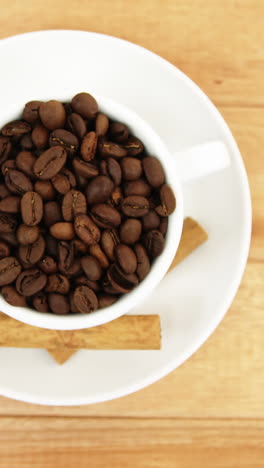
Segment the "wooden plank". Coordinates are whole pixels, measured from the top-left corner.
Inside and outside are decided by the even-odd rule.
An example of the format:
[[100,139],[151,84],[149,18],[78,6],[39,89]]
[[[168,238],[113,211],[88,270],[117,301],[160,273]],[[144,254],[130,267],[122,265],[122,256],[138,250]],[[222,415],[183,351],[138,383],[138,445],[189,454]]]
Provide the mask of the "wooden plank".
[[264,142],[263,121],[264,123],[264,113],[263,109],[245,109],[220,107],[221,112],[229,125],[241,151],[242,155],[249,179],[253,209],[253,215],[252,238],[249,261],[257,262],[264,261],[264,218],[263,214],[264,200],[264,190],[263,186],[264,174],[263,154]]
[[56,407],[52,408],[27,404],[6,399],[0,397],[0,415],[58,415],[114,417],[120,414],[129,417],[137,416],[152,417],[184,417],[207,418],[215,417],[264,418],[264,396],[262,391],[264,384],[263,350],[264,308],[264,292],[263,287],[264,265],[259,263],[251,264],[247,268],[239,293],[226,317],[208,341],[186,362],[167,377],[147,388],[127,397],[101,404],[76,407]]
[[104,467],[149,468],[174,468],[178,465],[182,468],[202,468],[206,466],[220,468],[242,468],[263,467],[264,447],[264,420],[229,420],[221,419],[208,421],[189,419],[134,419],[118,418],[114,419],[102,418],[62,418],[50,417],[42,418],[25,417],[21,418],[0,418],[0,467],[16,468],[20,466],[44,468],[59,467],[74,467],[78,459],[78,466],[83,467],[89,466],[99,468]]
[[35,2],[28,0],[13,3],[6,0],[0,0],[0,38],[32,30],[47,29],[77,29],[94,31],[114,35],[137,43],[159,54],[176,65],[199,84],[218,105],[233,106],[264,106],[263,78],[263,0],[240,0],[239,3],[233,0],[188,0],[184,1],[164,0],[136,0],[128,4],[121,0],[113,2],[98,0],[67,2],[67,9],[64,0],[56,0],[56,8],[53,1]]

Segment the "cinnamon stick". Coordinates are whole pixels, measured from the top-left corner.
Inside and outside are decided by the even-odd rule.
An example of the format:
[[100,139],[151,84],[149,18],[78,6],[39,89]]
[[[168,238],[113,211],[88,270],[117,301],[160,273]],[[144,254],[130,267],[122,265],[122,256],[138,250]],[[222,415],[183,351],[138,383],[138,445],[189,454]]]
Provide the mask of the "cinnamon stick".
[[[160,325],[159,316],[155,315],[135,316],[124,316],[112,322],[96,327],[84,330],[64,331],[59,331],[42,329],[24,324],[2,314],[0,314],[0,346],[19,347],[46,348],[51,355],[59,364],[63,364],[67,360],[79,349],[160,349]],[[207,240],[207,234],[201,226],[192,218],[188,217],[184,221],[182,236],[176,255],[168,271],[170,271],[196,248]]]
[[183,229],[181,238],[180,243],[175,256],[168,271],[170,271],[178,264],[188,256],[194,250],[202,244],[209,238],[206,232],[199,223],[190,217],[185,217],[183,225]]
[[61,365],[68,360],[72,355],[76,353],[79,349],[73,349],[75,350],[69,349],[64,345],[53,350],[48,350],[49,353],[57,363]]
[[2,314],[0,317],[0,346],[24,348],[44,348],[50,351],[61,349],[63,344],[67,349],[74,351],[78,348],[81,349],[90,349],[111,350],[115,349],[130,350],[135,349],[144,350],[149,350],[160,349],[161,344],[160,331],[160,319],[158,315],[125,315],[111,322],[92,328],[79,330],[65,331],[49,330],[31,326]]

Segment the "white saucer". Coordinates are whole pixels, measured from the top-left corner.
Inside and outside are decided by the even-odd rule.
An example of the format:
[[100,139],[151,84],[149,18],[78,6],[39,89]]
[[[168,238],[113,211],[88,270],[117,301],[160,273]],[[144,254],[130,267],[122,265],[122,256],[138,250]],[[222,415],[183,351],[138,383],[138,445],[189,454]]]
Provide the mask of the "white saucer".
[[[163,347],[161,351],[80,351],[60,368],[44,350],[14,349],[0,348],[0,395],[34,403],[54,405],[77,405],[110,400],[138,390],[161,378],[185,361],[210,335],[223,317],[231,303],[238,288],[248,255],[251,226],[251,205],[247,179],[241,157],[235,142],[225,122],[208,98],[179,70],[161,58],[137,46],[118,39],[93,33],[62,31],[32,33],[0,41],[1,78],[0,105],[12,99],[12,89],[20,87],[22,101],[39,98],[41,80],[50,84],[51,97],[56,97],[64,87],[66,93],[71,95],[84,90],[95,94],[107,96],[131,107],[154,127],[172,152],[193,145],[216,139],[224,141],[230,152],[231,164],[229,168],[184,187],[185,214],[196,218],[208,232],[209,240],[165,278],[152,296],[139,308],[131,312],[141,314],[156,313],[161,315]],[[25,95],[23,85],[30,80],[32,85],[30,95]],[[12,72],[16,63],[17,73]]]

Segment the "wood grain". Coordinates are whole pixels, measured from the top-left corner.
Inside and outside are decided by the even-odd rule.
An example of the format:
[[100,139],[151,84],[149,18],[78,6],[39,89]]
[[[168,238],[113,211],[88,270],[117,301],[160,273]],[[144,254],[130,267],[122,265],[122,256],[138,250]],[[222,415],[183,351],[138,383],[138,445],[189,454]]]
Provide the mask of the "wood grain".
[[226,467],[230,468],[263,467],[264,431],[264,421],[238,421],[222,419],[218,420],[194,420],[152,419],[151,422],[137,418],[128,419],[124,418],[109,419],[105,418],[57,418],[53,417],[29,418],[25,417],[19,418],[8,417],[2,419],[4,430],[0,435],[0,467],[15,468],[19,466],[35,466],[39,468],[58,466],[69,467],[74,467],[78,459],[78,467],[92,467],[101,468],[110,467],[143,468],[150,467],[183,468]]
[[240,290],[228,314],[212,336],[194,356],[178,369],[159,382],[135,394],[112,402],[77,408],[53,408],[31,405],[0,398],[0,468],[35,467],[106,467],[168,468],[178,466],[182,468],[248,468],[263,467],[264,373],[263,359],[264,311],[264,215],[263,157],[264,137],[264,64],[263,59],[264,41],[263,28],[264,0],[114,0],[110,2],[103,0],[57,0],[12,2],[0,0],[0,37],[32,30],[58,28],[84,29],[115,35],[132,41],[150,49],[172,62],[190,76],[215,102],[230,126],[241,150],[249,176],[253,203],[253,232],[249,261]]

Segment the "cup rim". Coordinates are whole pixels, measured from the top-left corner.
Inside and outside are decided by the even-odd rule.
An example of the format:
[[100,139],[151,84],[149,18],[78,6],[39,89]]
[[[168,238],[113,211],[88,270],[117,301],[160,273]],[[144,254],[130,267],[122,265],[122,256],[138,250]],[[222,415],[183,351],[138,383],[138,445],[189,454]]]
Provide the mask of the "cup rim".
[[[157,157],[161,160],[167,181],[174,191],[177,202],[176,210],[169,217],[169,222],[168,229],[165,240],[165,246],[163,252],[153,263],[150,271],[145,279],[137,285],[134,290],[118,299],[113,305],[97,310],[89,314],[79,314],[59,315],[48,313],[42,313],[26,307],[16,307],[9,304],[0,295],[0,309],[6,314],[18,320],[30,325],[42,328],[61,330],[69,330],[89,328],[109,322],[127,313],[132,309],[142,303],[163,278],[170,266],[178,247],[181,235],[183,222],[183,199],[181,186],[177,171],[176,164],[164,143],[149,123],[148,123],[133,110],[125,105],[106,97],[95,94],[93,94],[99,105],[99,111],[104,113],[116,120],[126,123],[132,130],[133,134],[141,139],[149,152]],[[68,95],[54,96],[49,92],[44,92],[38,99],[48,100],[49,99],[57,99],[61,101],[67,101],[73,97]],[[15,118],[15,115],[10,115],[11,119]]]

